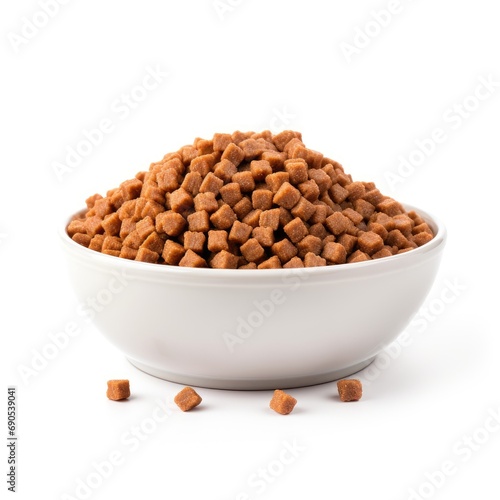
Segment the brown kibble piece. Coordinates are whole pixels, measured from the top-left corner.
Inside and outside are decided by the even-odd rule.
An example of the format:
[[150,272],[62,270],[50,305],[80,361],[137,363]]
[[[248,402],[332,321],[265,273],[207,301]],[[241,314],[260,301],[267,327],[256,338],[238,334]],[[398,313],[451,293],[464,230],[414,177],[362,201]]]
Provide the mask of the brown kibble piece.
[[344,379],[337,382],[338,393],[341,401],[346,402],[357,401],[361,399],[362,395],[362,384],[360,380],[354,379]]
[[270,210],[273,205],[273,199],[274,195],[273,192],[267,189],[259,189],[252,192],[252,205],[254,209],[266,210]]
[[370,255],[382,249],[384,245],[384,242],[381,236],[376,233],[371,231],[361,232],[358,238],[358,246],[360,250]]
[[184,229],[187,225],[187,222],[182,215],[173,211],[169,211],[159,214],[156,218],[156,222],[155,226],[158,233],[165,233],[169,236],[174,237],[178,236]]
[[317,267],[326,266],[328,262],[324,258],[314,254],[314,253],[310,252],[305,255],[304,260],[304,266],[307,267]]
[[346,258],[347,254],[344,246],[339,243],[331,242],[327,242],[324,247],[321,256],[331,263],[336,264],[342,264],[346,262]]
[[247,241],[252,233],[253,227],[247,224],[243,223],[239,221],[235,221],[233,224],[228,237],[229,241],[237,243],[241,245]]
[[162,256],[165,262],[170,265],[178,265],[181,260],[185,255],[185,251],[184,247],[180,244],[171,240],[167,240],[164,245],[163,251],[162,252]]
[[214,226],[218,229],[229,229],[232,225],[237,219],[236,215],[229,205],[222,205],[219,209],[210,216],[210,220]]
[[250,164],[250,171],[253,177],[256,182],[261,182],[265,180],[268,175],[272,174],[273,171],[269,161],[263,160],[253,160]]
[[106,395],[108,399],[116,401],[126,399],[130,397],[130,387],[129,380],[125,379],[119,379],[115,380],[107,380],[107,390]]
[[214,256],[210,261],[210,267],[214,268],[223,269],[235,269],[238,267],[239,257],[234,255],[226,250],[222,250]]
[[265,253],[264,248],[260,244],[256,238],[250,238],[239,248],[242,254],[248,262],[254,262],[259,260],[263,257]]
[[280,414],[286,415],[292,412],[294,408],[297,403],[296,399],[282,390],[277,389],[274,392],[271,400],[269,405],[271,409]]
[[242,195],[240,186],[237,182],[232,182],[225,185],[220,188],[220,194],[223,201],[231,207],[232,207],[238,202],[242,199]]
[[273,229],[269,227],[259,227],[261,226],[253,228],[252,235],[263,247],[271,247],[275,242]]
[[[191,267],[200,268],[207,267],[207,264],[205,260],[191,249],[188,249],[185,254],[179,262],[179,267]],[[194,233],[199,234],[203,235],[203,233]]]
[[301,195],[300,191],[293,186],[288,182],[284,182],[278,190],[274,196],[273,202],[282,207],[288,209],[292,209],[300,199]]
[[225,149],[222,155],[221,160],[228,160],[236,167],[242,162],[245,157],[245,152],[238,146],[234,143],[230,143]]
[[277,269],[282,267],[279,257],[275,255],[260,263],[257,267],[259,269]]
[[194,389],[190,387],[185,387],[174,397],[174,401],[179,408],[184,412],[189,411],[199,405],[202,401],[202,399]]
[[291,221],[283,227],[284,232],[286,233],[288,237],[293,243],[297,243],[301,241],[304,237],[308,235],[308,229],[302,220],[298,217],[297,217]]
[[208,240],[207,247],[209,251],[215,253],[219,252],[223,250],[228,250],[228,233],[223,230],[210,230],[208,233]]
[[200,232],[185,231],[184,236],[184,247],[187,251],[189,249],[195,252],[200,253],[203,251],[206,239],[205,233]]
[[297,247],[290,242],[287,238],[285,238],[273,244],[271,248],[273,254],[277,256],[280,260],[282,264],[288,262],[292,258],[296,256],[298,252]]

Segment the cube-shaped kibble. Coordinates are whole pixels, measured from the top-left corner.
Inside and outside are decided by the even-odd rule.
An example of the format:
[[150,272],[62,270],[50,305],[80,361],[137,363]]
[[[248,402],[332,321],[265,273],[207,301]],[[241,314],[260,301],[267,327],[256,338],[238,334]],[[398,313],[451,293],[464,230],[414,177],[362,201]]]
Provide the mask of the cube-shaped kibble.
[[197,195],[201,186],[202,182],[202,176],[197,172],[189,172],[185,176],[181,186],[185,191],[193,196],[193,197]]
[[324,193],[328,191],[332,186],[332,180],[328,174],[324,170],[320,169],[309,169],[308,174],[309,178],[315,181],[319,188],[320,193]]
[[119,217],[117,212],[107,215],[101,223],[104,230],[107,235],[113,235],[111,236],[117,235],[120,233],[122,222]]
[[269,227],[259,227],[261,226],[253,228],[252,235],[263,247],[271,247],[275,242],[273,229]]
[[108,399],[116,401],[126,399],[130,396],[130,387],[129,380],[125,379],[118,379],[114,380],[107,380],[107,390],[106,394]]
[[363,216],[353,209],[351,208],[347,208],[342,211],[342,214],[349,218],[353,223],[355,225],[360,224],[363,220]]
[[245,152],[239,147],[234,143],[230,143],[225,149],[222,155],[221,160],[228,160],[236,167],[242,162],[245,157]]
[[297,217],[292,220],[283,227],[284,232],[286,233],[289,238],[293,243],[297,243],[301,240],[308,235],[308,229],[304,223],[301,218]]
[[354,379],[344,379],[337,382],[337,386],[340,399],[343,402],[357,401],[361,399],[362,395],[362,384],[360,380]]
[[339,235],[342,233],[347,231],[347,229],[353,225],[351,220],[340,212],[335,212],[325,220],[325,225],[330,232],[335,235]]
[[432,234],[431,234],[427,232],[423,231],[421,232],[416,234],[412,236],[410,236],[410,241],[413,241],[417,246],[421,246],[428,242],[432,240],[433,238]]
[[178,265],[180,261],[184,256],[186,251],[182,245],[178,243],[171,240],[167,240],[164,245],[164,247],[162,252],[162,256],[165,262],[170,265]]
[[74,241],[83,246],[88,247],[89,247],[90,243],[93,238],[90,236],[84,233],[74,233],[72,237],[73,241]]
[[293,208],[301,198],[301,194],[299,190],[294,187],[293,185],[288,182],[284,182],[278,190],[274,196],[273,202],[278,205],[289,210]]
[[212,192],[199,192],[194,199],[194,207],[196,211],[205,211],[210,214],[216,211],[219,207],[216,199],[216,195]]
[[213,137],[213,147],[214,151],[224,151],[227,147],[232,141],[231,135],[230,134],[220,133],[215,133]]
[[253,208],[252,205],[251,199],[247,196],[243,196],[243,198],[232,207],[233,210],[239,220],[243,220],[245,216],[251,212]]
[[292,159],[284,161],[285,171],[289,173],[289,180],[291,184],[297,185],[304,182],[308,181],[308,167],[307,163],[303,160],[299,159]]
[[288,268],[286,269],[295,268],[304,268],[304,265],[302,259],[296,256],[291,259],[285,264],[284,263],[283,268]]
[[294,397],[286,393],[282,390],[276,389],[274,393],[269,405],[271,409],[280,414],[285,415],[291,413],[295,406],[297,401]]
[[232,181],[240,185],[241,192],[252,192],[255,188],[255,181],[251,171],[242,171],[235,173],[232,177]]
[[271,209],[262,212],[259,217],[259,227],[269,227],[273,229],[273,230],[277,230],[279,226],[280,218],[280,212],[279,208]]
[[230,182],[220,188],[220,195],[223,201],[231,207],[241,200],[243,196],[241,192],[241,189],[239,184],[235,182]]
[[301,193],[308,201],[313,202],[318,199],[320,195],[320,191],[318,186],[315,181],[311,179],[304,182],[298,185],[298,188]]
[[206,239],[206,235],[202,232],[186,231],[184,234],[184,249],[188,250],[189,249],[195,252],[199,253],[203,252],[204,247]]
[[139,235],[143,240],[147,238],[155,229],[155,223],[151,217],[144,217],[146,218],[142,219],[136,223],[136,230]]
[[370,203],[363,199],[358,199],[353,202],[354,209],[367,220],[372,216],[375,210],[375,207]]
[[215,157],[211,154],[204,154],[197,157],[192,160],[190,164],[189,168],[191,172],[198,172],[201,176],[203,178],[210,172],[215,163]]
[[259,226],[260,221],[260,217],[263,212],[261,209],[251,209],[248,214],[243,217],[242,222],[243,222],[255,228],[255,227]]
[[273,244],[271,248],[273,254],[279,258],[281,263],[283,264],[289,261],[289,260],[297,255],[298,251],[295,245],[294,245],[286,238],[285,238]]
[[339,204],[343,202],[347,197],[349,193],[345,188],[343,188],[340,184],[336,183],[330,188],[329,193],[331,198],[334,202]]
[[231,178],[237,171],[237,167],[230,161],[226,159],[222,159],[221,161],[214,166],[214,175],[220,179],[224,182],[230,182]]
[[253,160],[250,165],[250,171],[255,181],[260,182],[264,181],[267,175],[272,174],[273,171],[269,161],[263,160]]
[[211,268],[222,269],[237,269],[239,261],[239,257],[234,255],[226,250],[221,250],[220,252],[213,256],[209,263]]
[[[298,217],[304,221],[309,221],[316,212],[316,205],[309,201],[303,196],[302,196],[295,206],[291,209],[291,213],[293,217]],[[325,217],[321,222],[325,222],[326,216]],[[325,208],[325,214],[326,212],[326,205]],[[319,221],[315,221],[314,223]]]
[[189,227],[189,231],[200,232],[207,232],[210,227],[210,223],[208,211],[202,210],[193,213],[188,216],[187,220]]
[[149,248],[140,247],[137,252],[135,259],[137,261],[145,262],[150,263],[155,263],[157,262],[159,258],[159,254],[158,253],[148,249]]
[[135,178],[133,179],[127,180],[121,183],[120,186],[122,192],[125,200],[131,200],[139,197],[143,183],[139,179]]
[[305,255],[304,260],[304,266],[307,267],[317,267],[326,266],[327,264],[327,260],[311,252],[310,252]]
[[170,202],[170,206],[173,211],[178,213],[183,211],[190,207],[194,204],[192,195],[186,191],[183,187],[179,188],[171,193],[169,198]]
[[405,211],[404,210],[401,204],[393,199],[388,197],[376,205],[378,210],[386,214],[391,217],[396,215],[401,214]]
[[229,229],[232,225],[237,219],[236,215],[229,205],[223,204],[219,209],[210,216],[210,220],[214,226],[218,229]]
[[284,183],[289,181],[289,176],[288,172],[279,171],[269,175],[265,178],[265,182],[269,189],[275,194]]
[[250,238],[239,248],[242,254],[248,262],[253,262],[257,261],[263,257],[265,253],[264,248],[260,244],[256,238]]
[[275,151],[264,151],[261,156],[261,161],[267,161],[272,169],[272,172],[276,172],[282,170],[284,166],[284,161],[286,161],[287,157],[286,153]]
[[187,224],[187,223],[183,216],[180,214],[171,210],[163,212],[156,217],[155,222],[156,231],[159,233],[165,233],[169,236],[174,237],[179,235],[183,230]]
[[273,192],[267,189],[258,189],[252,192],[252,205],[254,209],[269,210],[273,207],[273,199],[274,195]]
[[333,242],[327,242],[324,247],[321,256],[329,262],[333,264],[342,264],[346,262],[347,253],[343,245],[339,243]]
[[363,262],[371,259],[371,257],[367,254],[358,249],[348,257],[347,262],[350,263]]
[[213,173],[209,172],[205,178],[200,186],[199,191],[201,193],[206,193],[210,192],[216,195],[219,193],[220,188],[224,185],[224,181]]
[[180,409],[184,412],[188,411],[194,408],[199,405],[202,401],[202,399],[194,389],[190,387],[185,387],[174,397],[174,401]]
[[273,256],[268,259],[267,259],[260,263],[257,267],[259,269],[277,269],[282,267],[280,259],[275,255],[273,255]]
[[381,236],[376,233],[371,231],[361,232],[358,238],[358,246],[360,250],[370,255],[371,255],[382,249],[384,245],[384,241]]
[[[179,267],[188,267],[203,268],[208,266],[205,260],[191,249],[188,249],[185,254],[179,262]],[[203,233],[194,233],[199,234],[203,235]]]
[[157,173],[156,177],[158,185],[158,187],[162,189],[167,192],[171,192],[179,188],[179,175],[176,169],[172,168],[167,168]]
[[229,241],[237,243],[241,245],[247,241],[252,233],[253,227],[247,224],[243,223],[239,221],[235,221],[233,224],[228,237]]
[[208,233],[208,240],[207,247],[209,251],[215,253],[219,252],[223,250],[228,250],[228,235],[227,231],[221,230],[210,230]]

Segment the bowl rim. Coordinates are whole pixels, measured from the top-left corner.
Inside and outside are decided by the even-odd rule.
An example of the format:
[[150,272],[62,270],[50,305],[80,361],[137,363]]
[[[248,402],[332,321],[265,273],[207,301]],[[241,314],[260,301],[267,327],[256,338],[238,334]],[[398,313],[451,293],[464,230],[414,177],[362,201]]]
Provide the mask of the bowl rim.
[[285,269],[223,269],[184,267],[137,261],[113,256],[90,250],[71,239],[66,230],[67,226],[74,216],[87,210],[81,209],[74,212],[72,216],[66,217],[58,229],[59,237],[66,250],[78,255],[87,262],[94,261],[96,265],[109,265],[110,269],[121,268],[135,273],[140,272],[157,276],[186,276],[207,279],[212,278],[225,279],[254,277],[259,276],[269,278],[282,278],[288,275],[335,275],[342,276],[346,273],[363,270],[367,271],[376,269],[381,272],[385,269],[389,271],[394,266],[405,262],[409,265],[420,257],[433,255],[435,251],[443,248],[447,238],[447,229],[440,219],[431,213],[409,204],[401,203],[407,212],[413,210],[424,219],[434,231],[434,238],[423,245],[410,251],[388,257],[360,262],[316,267]]

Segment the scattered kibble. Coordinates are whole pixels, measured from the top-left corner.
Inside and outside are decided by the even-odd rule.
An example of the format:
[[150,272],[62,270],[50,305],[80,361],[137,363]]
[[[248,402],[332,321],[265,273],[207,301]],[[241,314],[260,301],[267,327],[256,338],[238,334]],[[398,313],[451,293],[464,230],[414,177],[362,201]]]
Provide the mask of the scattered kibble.
[[129,380],[123,379],[119,379],[117,380],[109,380],[107,383],[107,391],[106,395],[110,400],[114,400],[116,401],[126,399],[130,396],[130,387]]
[[193,388],[189,387],[185,387],[175,396],[174,401],[177,405],[183,412],[188,411],[199,405],[202,401],[202,399]]
[[354,379],[345,379],[337,382],[337,386],[340,399],[342,402],[346,402],[357,401],[361,399],[362,395],[362,384],[360,380]]
[[270,408],[280,414],[285,415],[291,413],[295,406],[297,402],[295,398],[281,390],[274,390],[273,396],[269,404]]

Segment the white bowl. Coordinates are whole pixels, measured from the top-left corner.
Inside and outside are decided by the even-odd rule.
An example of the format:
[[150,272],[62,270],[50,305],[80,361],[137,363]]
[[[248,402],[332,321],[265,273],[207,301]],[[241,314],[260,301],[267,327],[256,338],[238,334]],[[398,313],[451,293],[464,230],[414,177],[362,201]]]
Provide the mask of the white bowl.
[[322,383],[346,377],[366,367],[378,353],[398,336],[421,306],[435,279],[446,239],[446,229],[437,219],[417,208],[405,206],[407,210],[416,210],[434,230],[435,238],[423,246],[406,253],[371,261],[305,269],[233,270],[186,268],[132,261],[89,250],[70,239],[65,230],[68,219],[60,229],[60,237],[64,248],[75,293],[80,301],[79,314],[92,320],[105,337],[126,355],[131,363],[143,371],[160,378],[186,385],[226,389],[253,390],[297,387]]

